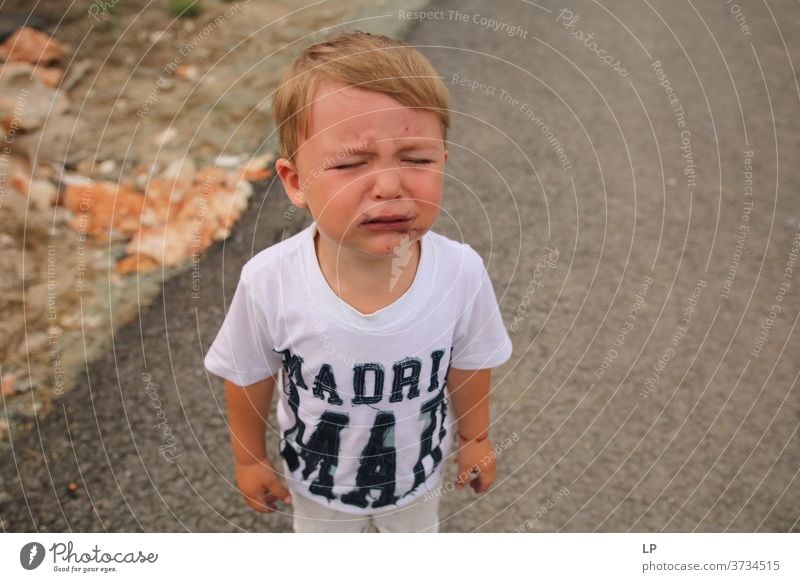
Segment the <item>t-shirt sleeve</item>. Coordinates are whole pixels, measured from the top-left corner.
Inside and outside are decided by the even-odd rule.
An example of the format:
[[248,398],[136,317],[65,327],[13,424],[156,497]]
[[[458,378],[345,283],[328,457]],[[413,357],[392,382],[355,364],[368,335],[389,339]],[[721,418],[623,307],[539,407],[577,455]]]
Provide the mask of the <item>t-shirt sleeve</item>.
[[512,356],[512,344],[502,318],[490,278],[484,266],[482,258],[470,247],[467,262],[473,269],[469,280],[473,282],[467,290],[466,305],[456,325],[454,337],[453,356],[451,364],[452,368],[469,370],[491,368],[501,365]]
[[248,282],[246,268],[242,272],[229,309],[218,333],[204,359],[204,365],[208,371],[241,386],[245,386],[274,375],[279,370],[282,359],[280,355],[274,351],[264,312],[258,306]]

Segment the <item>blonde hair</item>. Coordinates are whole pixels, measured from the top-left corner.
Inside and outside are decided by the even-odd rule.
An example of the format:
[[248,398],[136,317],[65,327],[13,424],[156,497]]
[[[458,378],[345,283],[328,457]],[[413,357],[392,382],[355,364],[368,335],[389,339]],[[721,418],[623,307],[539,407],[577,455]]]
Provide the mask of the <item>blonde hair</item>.
[[389,95],[404,106],[423,109],[436,113],[440,121],[445,142],[450,122],[450,98],[447,88],[431,64],[420,52],[401,41],[384,36],[357,31],[336,35],[306,48],[283,75],[273,101],[273,115],[278,131],[282,157],[292,160],[300,144],[308,135],[311,108],[316,90],[321,82],[336,82]]

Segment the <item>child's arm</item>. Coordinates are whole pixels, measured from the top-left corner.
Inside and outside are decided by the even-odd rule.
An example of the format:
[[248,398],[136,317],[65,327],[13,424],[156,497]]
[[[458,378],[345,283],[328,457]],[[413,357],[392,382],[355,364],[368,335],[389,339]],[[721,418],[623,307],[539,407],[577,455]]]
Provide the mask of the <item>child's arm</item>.
[[495,455],[488,436],[489,426],[489,390],[491,382],[491,369],[469,370],[462,370],[451,368],[448,377],[447,383],[450,401],[457,420],[458,461],[458,475],[456,479],[456,487],[460,489],[467,483],[473,470],[479,471],[478,476],[470,483],[477,494],[486,491],[494,481],[496,468]]
[[232,449],[236,460],[236,476],[237,484],[248,505],[256,511],[267,513],[277,510],[275,501],[292,502],[289,493],[266,454],[265,432],[273,396],[275,384],[275,377],[270,377],[247,386],[240,386],[226,380],[225,384]]

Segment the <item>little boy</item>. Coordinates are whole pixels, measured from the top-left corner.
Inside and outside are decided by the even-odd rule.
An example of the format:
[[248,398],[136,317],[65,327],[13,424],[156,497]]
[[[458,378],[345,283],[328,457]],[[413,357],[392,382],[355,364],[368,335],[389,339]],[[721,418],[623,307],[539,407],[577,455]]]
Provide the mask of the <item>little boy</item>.
[[[449,118],[449,92],[424,55],[400,41],[356,31],[308,47],[284,74],[272,106],[282,148],[276,169],[292,205],[309,210],[313,221],[305,230],[255,255],[244,266],[226,318],[203,363],[209,371],[224,378],[237,483],[249,507],[262,512],[277,511],[277,501],[293,505],[294,532],[363,531],[371,525],[381,532],[437,532],[443,468],[456,435],[459,490],[469,481],[478,494],[490,488],[495,474],[494,452],[488,437],[490,370],[508,360],[512,350],[482,258],[471,247],[430,231],[440,212]],[[265,432],[276,381],[280,386],[277,414],[282,472],[266,457]]]

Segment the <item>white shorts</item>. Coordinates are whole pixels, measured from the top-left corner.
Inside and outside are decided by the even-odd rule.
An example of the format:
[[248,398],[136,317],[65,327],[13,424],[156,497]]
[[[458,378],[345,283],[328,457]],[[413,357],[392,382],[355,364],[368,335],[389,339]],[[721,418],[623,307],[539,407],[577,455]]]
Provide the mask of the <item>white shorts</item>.
[[404,507],[372,515],[360,515],[338,511],[330,508],[295,492],[292,496],[293,516],[293,530],[297,533],[355,533],[366,532],[371,524],[379,533],[438,533],[439,525],[438,515],[439,495],[429,495],[430,499],[426,499],[426,495],[422,494],[419,499]]

